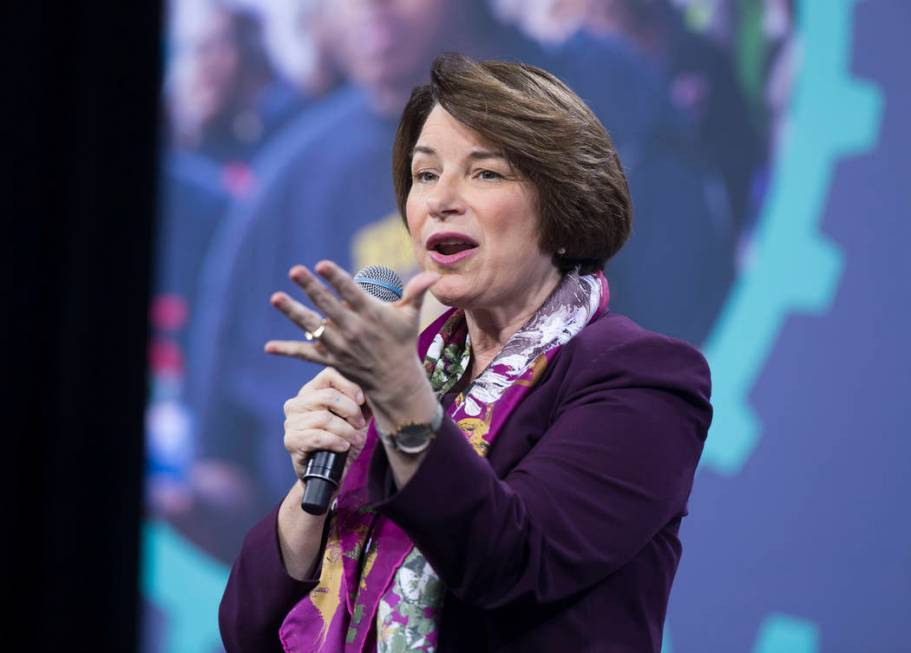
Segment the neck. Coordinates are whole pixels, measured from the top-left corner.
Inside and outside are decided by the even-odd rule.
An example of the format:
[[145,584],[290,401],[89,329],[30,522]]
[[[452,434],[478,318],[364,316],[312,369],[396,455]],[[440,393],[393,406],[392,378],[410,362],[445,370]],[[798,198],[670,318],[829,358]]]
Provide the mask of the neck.
[[506,343],[542,305],[561,281],[562,277],[555,267],[543,279],[529,285],[533,292],[524,296],[506,299],[494,307],[466,309],[465,314],[468,331],[471,339],[472,353],[472,362],[471,379],[476,378],[498,354]]

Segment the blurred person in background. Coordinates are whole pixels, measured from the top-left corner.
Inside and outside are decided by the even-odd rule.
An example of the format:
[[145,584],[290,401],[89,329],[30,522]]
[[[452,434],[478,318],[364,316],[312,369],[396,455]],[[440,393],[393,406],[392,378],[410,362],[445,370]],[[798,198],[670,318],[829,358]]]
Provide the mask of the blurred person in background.
[[[694,153],[724,182],[718,200],[728,204],[737,229],[749,219],[753,180],[764,160],[764,151],[745,96],[736,79],[730,53],[724,48],[731,38],[732,9],[724,3],[715,3],[713,12],[693,4],[675,3],[670,0],[532,0],[526,3],[515,0],[496,0],[495,6],[499,15],[518,26],[531,37],[550,47],[565,43],[581,30],[600,36],[610,35],[624,39],[660,68],[666,76],[671,102],[691,124],[691,132],[695,138]],[[705,23],[706,34],[695,32],[685,24],[684,9],[696,16],[695,20]]]
[[173,27],[171,34],[170,78],[165,88],[166,125],[163,143],[156,252],[155,301],[158,307],[166,304],[185,315],[185,319],[160,321],[161,310],[153,310],[153,328],[186,349],[186,329],[193,306],[200,267],[211,240],[232,201],[250,192],[255,184],[252,161],[257,151],[306,105],[299,95],[276,74],[264,48],[259,16],[252,10],[224,0],[186,0],[172,3]]
[[585,29],[597,34],[617,34],[630,40],[638,50],[658,64],[667,76],[673,103],[692,124],[698,151],[709,167],[723,178],[725,195],[738,228],[748,221],[753,179],[764,162],[764,151],[745,95],[736,77],[730,53],[714,38],[698,33],[687,27],[681,10],[669,0],[590,0],[583,21]]
[[281,76],[297,89],[304,98],[311,99],[317,98],[331,91],[344,81],[343,74],[331,54],[332,34],[327,25],[327,7],[323,0],[259,0],[256,4],[262,12],[265,43],[271,60]]
[[262,155],[262,181],[255,192],[237,205],[208,258],[200,292],[200,320],[196,323],[188,369],[198,447],[191,475],[191,494],[185,508],[167,515],[189,538],[225,561],[235,557],[243,530],[287,490],[281,474],[287,464],[279,442],[283,417],[275,408],[275,397],[290,396],[320,368],[265,357],[260,349],[264,337],[295,338],[293,328],[268,310],[262,298],[287,282],[286,272],[295,262],[327,257],[352,270],[367,264],[385,264],[408,276],[416,271],[392,191],[389,157],[398,117],[411,89],[422,80],[432,58],[441,51],[458,50],[479,58],[513,58],[552,70],[569,84],[605,122],[623,158],[637,210],[637,225],[629,245],[610,263],[615,306],[648,326],[697,343],[706,335],[733,275],[733,244],[727,215],[714,212],[706,202],[706,173],[688,148],[687,126],[671,105],[659,75],[639,53],[616,39],[578,32],[563,43],[545,48],[492,19],[487,2],[445,0],[340,0],[326,4],[326,27],[336,63],[349,81],[291,124]]
[[193,456],[192,416],[186,404],[186,358],[195,315],[197,282],[205,254],[216,231],[232,200],[232,195],[221,168],[209,160],[194,154],[166,149],[163,153],[159,177],[158,216],[155,233],[155,262],[150,310],[149,383],[150,392],[146,410],[146,500],[156,512],[167,513],[186,503],[187,474]]
[[[186,406],[185,381],[188,338],[196,312],[196,292],[201,268],[213,238],[233,201],[251,192],[256,185],[255,154],[279,132],[285,123],[306,108],[307,100],[277,73],[266,48],[260,14],[254,7],[224,0],[174,0],[171,4],[171,29],[169,33],[169,74],[164,90],[166,127],[162,147],[154,286],[150,312],[152,339],[150,349],[151,393],[147,413],[148,495],[150,504],[165,515],[186,502],[186,475],[194,451],[192,417]],[[318,88],[310,87],[310,95],[316,96]]]
[[[292,119],[300,115],[314,99],[332,87],[334,77],[322,60],[309,62],[309,76],[300,71],[294,85],[282,76],[272,64],[262,25],[262,17],[251,7],[224,0],[185,0],[173,2],[172,58],[165,96],[168,138],[164,141],[158,236],[156,294],[179,295],[188,311],[192,307],[200,266],[219,223],[233,201],[252,192],[256,184],[256,155]],[[310,28],[297,34],[301,41],[307,41],[311,50],[322,49],[317,11],[310,10],[297,17],[309,19]],[[272,24],[276,21],[274,8],[269,15]],[[301,0],[299,6],[316,4]]]
[[175,56],[168,100],[173,138],[176,146],[202,155],[220,163],[248,161],[292,117],[302,110],[303,102],[293,87],[278,76],[265,47],[260,16],[251,9],[228,0],[194,0],[178,4],[175,14]]
[[567,41],[582,27],[588,8],[589,0],[491,0],[491,6],[498,18],[507,23],[516,25],[520,30],[531,38],[545,46],[557,46]]

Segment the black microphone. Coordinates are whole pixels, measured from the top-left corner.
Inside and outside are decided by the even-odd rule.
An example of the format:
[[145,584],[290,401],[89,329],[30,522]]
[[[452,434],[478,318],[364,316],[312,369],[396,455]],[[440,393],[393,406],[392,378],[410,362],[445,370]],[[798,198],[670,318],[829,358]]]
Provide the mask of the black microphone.
[[[339,486],[347,457],[347,452],[341,453],[330,451],[314,451],[308,458],[305,471],[301,478],[305,485],[301,505],[302,510],[312,515],[321,515],[326,513],[332,495]],[[403,287],[401,278],[392,270],[384,266],[369,266],[360,270],[353,279],[364,291],[383,302],[391,303],[402,299]]]

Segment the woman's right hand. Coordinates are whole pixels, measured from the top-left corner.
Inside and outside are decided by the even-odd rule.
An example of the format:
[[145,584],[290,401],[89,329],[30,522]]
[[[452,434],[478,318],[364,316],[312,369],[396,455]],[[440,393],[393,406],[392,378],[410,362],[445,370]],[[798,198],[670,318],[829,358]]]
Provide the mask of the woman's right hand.
[[327,367],[301,388],[297,395],[285,402],[284,445],[290,455],[297,478],[301,478],[305,470],[309,454],[314,451],[325,450],[348,453],[345,469],[345,473],[363,448],[366,439],[368,418],[364,395],[359,386],[345,378],[335,368]]

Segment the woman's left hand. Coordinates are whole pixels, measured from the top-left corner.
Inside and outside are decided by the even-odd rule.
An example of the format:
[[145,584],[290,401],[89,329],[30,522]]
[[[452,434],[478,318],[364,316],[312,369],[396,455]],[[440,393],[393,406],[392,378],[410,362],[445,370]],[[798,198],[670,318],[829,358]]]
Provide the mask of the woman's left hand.
[[330,261],[320,261],[314,270],[336,290],[338,298],[308,269],[298,264],[289,271],[290,278],[301,287],[325,319],[281,291],[272,295],[271,303],[304,331],[313,334],[323,325],[321,336],[315,341],[268,341],[265,346],[266,352],[305,360],[333,367],[362,388],[381,427],[389,429],[408,422],[431,421],[436,401],[417,353],[419,314],[425,293],[439,278],[439,274],[426,272],[418,274],[406,285],[402,299],[394,303],[384,303],[363,291],[342,268]]

